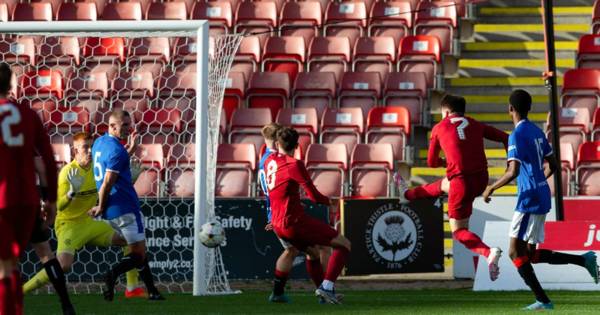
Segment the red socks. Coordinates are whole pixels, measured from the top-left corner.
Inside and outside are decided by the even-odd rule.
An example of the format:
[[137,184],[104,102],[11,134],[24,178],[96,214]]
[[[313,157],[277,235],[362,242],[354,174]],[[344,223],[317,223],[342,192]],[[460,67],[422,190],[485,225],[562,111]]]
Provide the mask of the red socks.
[[308,258],[305,262],[307,271],[316,287],[318,288],[320,286],[324,279],[324,274],[323,269],[321,263],[319,259],[314,260],[310,260]]
[[332,282],[335,282],[340,274],[345,264],[349,252],[344,246],[339,248],[335,248],[329,260],[326,274],[325,275],[325,280],[328,280]]
[[431,198],[438,197],[444,194],[442,193],[441,186],[442,180],[438,180],[434,182],[411,189],[407,190],[405,194],[405,198],[412,201],[413,200]]
[[475,234],[464,228],[453,232],[453,237],[458,241],[463,244],[466,248],[477,254],[481,255],[487,258],[490,253],[490,248]]

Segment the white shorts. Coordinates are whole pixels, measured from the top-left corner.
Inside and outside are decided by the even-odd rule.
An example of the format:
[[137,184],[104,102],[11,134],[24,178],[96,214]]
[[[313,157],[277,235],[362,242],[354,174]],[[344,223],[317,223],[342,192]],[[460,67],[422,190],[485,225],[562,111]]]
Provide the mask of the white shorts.
[[119,217],[109,220],[108,221],[115,231],[126,240],[127,244],[130,245],[145,240],[145,233],[143,223],[143,217],[141,213],[129,213]]
[[546,218],[546,214],[533,214],[529,213],[515,212],[512,219],[511,228],[509,235],[511,238],[515,238],[532,244],[539,244],[544,242],[544,226]]
[[282,239],[278,236],[275,234],[281,244],[284,249],[287,249],[292,247],[294,246],[290,243]]

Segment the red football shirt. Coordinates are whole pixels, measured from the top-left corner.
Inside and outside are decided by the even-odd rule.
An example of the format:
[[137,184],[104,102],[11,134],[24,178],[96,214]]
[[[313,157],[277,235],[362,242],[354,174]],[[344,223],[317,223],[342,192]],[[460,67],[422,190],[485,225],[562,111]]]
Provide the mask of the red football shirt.
[[439,167],[444,164],[444,160],[439,157],[440,150],[444,151],[446,159],[446,163],[447,169],[446,176],[450,179],[458,175],[467,175],[487,171],[487,160],[484,149],[484,138],[498,142],[502,142],[507,150],[508,140],[508,135],[504,132],[495,128],[479,122],[472,118],[454,114],[448,116],[434,126],[431,136],[427,162],[429,167]]
[[41,202],[36,184],[36,173],[34,163],[34,157],[38,155],[42,157],[46,169],[48,185],[48,201],[55,202],[57,193],[57,171],[53,152],[48,134],[36,113],[29,108],[7,99],[0,99],[0,209],[23,206],[37,206]]
[[329,198],[321,194],[314,185],[307,171],[303,162],[284,154],[276,153],[269,156],[265,162],[266,180],[272,214],[272,222],[275,227],[286,228],[294,224],[304,213],[304,209],[301,203],[299,187],[302,186],[308,198],[317,203],[329,205]]

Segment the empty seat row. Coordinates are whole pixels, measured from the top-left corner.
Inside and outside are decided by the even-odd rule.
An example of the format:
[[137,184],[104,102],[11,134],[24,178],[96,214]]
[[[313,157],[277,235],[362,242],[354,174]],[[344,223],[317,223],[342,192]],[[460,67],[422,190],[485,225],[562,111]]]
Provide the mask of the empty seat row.
[[[306,166],[318,189],[327,196],[337,198],[345,196],[358,197],[386,197],[391,195],[391,177],[394,167],[392,148],[390,144],[359,144],[355,146],[350,154],[350,159],[348,163],[348,153],[346,147],[342,144],[313,144],[308,147],[305,160]],[[254,191],[253,184],[256,180],[256,167],[254,146],[247,144],[222,144],[219,148],[217,170],[216,195],[220,197],[251,197]]]

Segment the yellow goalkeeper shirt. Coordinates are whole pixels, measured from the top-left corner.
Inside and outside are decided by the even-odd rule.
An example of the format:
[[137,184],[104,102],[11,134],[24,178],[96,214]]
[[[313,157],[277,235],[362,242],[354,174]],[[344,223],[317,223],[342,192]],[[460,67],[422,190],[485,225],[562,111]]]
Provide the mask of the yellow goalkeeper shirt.
[[[59,173],[58,182],[58,191],[57,210],[58,208],[57,220],[76,220],[86,217],[89,210],[97,204],[98,197],[92,166],[91,164],[87,170],[79,166],[76,160],[73,160],[72,162],[64,166]],[[67,176],[69,171],[74,168],[79,169],[79,175],[84,177],[83,183],[79,192],[75,194],[74,198],[71,200],[68,199],[67,194],[69,192],[70,186]]]

